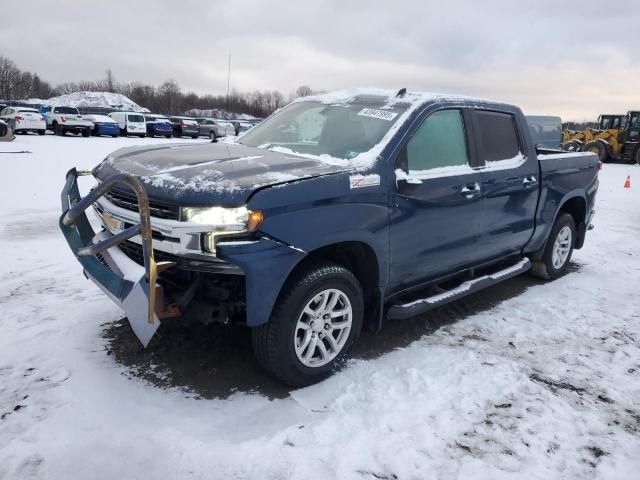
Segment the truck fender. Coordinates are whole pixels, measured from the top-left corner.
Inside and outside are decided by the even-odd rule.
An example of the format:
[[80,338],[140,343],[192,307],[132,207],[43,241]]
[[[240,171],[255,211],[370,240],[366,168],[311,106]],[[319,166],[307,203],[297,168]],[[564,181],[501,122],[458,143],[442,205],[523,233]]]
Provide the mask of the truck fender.
[[[535,249],[532,253],[528,254],[532,261],[539,261],[544,253],[551,230],[558,216],[568,202],[576,198],[583,201],[586,209],[588,203],[584,192],[578,189],[569,192],[564,195],[561,200],[557,202],[558,207],[556,208],[551,221],[542,224],[538,224],[538,228],[542,228],[544,232],[541,236],[542,240],[542,243],[533,247]],[[586,230],[583,217],[582,221],[576,221],[576,227],[578,234],[576,241],[577,248],[581,248]]]

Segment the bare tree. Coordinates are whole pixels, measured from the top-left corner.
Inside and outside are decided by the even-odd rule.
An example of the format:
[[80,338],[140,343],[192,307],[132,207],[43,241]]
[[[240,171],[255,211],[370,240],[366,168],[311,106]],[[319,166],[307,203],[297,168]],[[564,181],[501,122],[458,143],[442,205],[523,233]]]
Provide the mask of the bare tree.
[[164,82],[158,89],[158,93],[162,100],[164,106],[165,112],[172,114],[179,113],[181,89],[175,80],[171,79]]
[[308,86],[306,85],[302,85],[297,88],[295,94],[296,97],[304,97],[309,96],[313,94],[313,90]]
[[116,92],[117,84],[115,78],[111,69],[107,69],[105,73],[106,73],[105,83],[106,91],[109,92],[114,93]]
[[17,85],[20,81],[21,71],[13,61],[3,56],[0,56],[0,98],[8,100],[12,100],[19,97],[16,91]]

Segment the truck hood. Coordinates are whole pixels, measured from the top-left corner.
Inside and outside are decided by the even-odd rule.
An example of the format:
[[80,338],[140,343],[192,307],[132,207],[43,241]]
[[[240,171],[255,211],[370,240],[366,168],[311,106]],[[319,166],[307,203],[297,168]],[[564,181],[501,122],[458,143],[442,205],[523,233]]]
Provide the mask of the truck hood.
[[151,199],[171,204],[188,205],[220,205],[229,207],[243,205],[256,190],[266,187],[349,170],[349,164],[339,165],[315,159],[237,144],[217,143],[200,144],[173,144],[161,146],[128,147],[115,151],[93,170],[93,174],[100,181],[115,173],[126,173],[134,176],[143,182]]

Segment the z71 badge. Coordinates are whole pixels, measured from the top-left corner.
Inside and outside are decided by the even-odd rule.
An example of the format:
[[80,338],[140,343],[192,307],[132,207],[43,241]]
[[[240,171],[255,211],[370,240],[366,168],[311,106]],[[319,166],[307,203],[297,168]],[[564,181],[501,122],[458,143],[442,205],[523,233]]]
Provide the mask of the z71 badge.
[[372,174],[370,175],[355,175],[349,177],[350,185],[350,189],[353,189],[380,185],[380,176],[376,174]]

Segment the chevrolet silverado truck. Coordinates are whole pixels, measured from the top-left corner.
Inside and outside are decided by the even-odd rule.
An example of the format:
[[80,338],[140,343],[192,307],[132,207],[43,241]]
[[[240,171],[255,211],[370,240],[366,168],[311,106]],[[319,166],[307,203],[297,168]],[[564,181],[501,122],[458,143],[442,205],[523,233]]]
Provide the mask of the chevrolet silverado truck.
[[68,132],[78,133],[85,137],[90,137],[93,127],[93,123],[90,118],[81,115],[76,107],[60,106],[48,106],[40,108],[40,113],[45,116],[47,129],[53,130],[55,135],[63,136]]
[[[363,328],[380,330],[383,322],[412,317],[527,271],[548,280],[565,274],[574,249],[580,249],[591,226],[598,183],[599,160],[594,154],[538,150],[531,139],[527,121],[519,108],[505,103],[462,97],[401,91],[397,93],[380,90],[345,91],[300,99],[283,108],[233,142],[132,146],[112,153],[91,171],[69,170],[62,194],[61,229],[87,276],[124,310],[137,337],[146,347],[161,323],[195,317],[203,321],[241,324],[251,329],[255,354],[262,366],[282,381],[297,387],[322,380],[343,363]],[[98,183],[82,198],[78,185],[79,175],[92,175]],[[85,213],[93,207],[101,226],[96,233]]]

